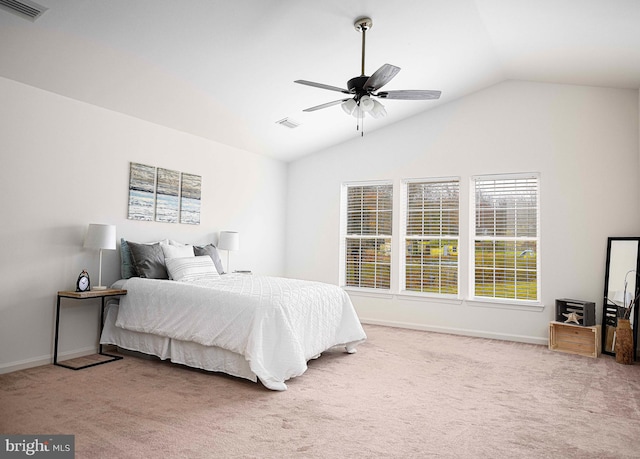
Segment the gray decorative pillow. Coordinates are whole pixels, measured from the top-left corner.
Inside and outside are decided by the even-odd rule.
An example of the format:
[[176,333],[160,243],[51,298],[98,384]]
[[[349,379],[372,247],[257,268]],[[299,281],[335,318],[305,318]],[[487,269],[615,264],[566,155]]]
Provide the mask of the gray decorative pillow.
[[138,275],[136,268],[133,262],[130,249],[127,241],[123,238],[121,238],[120,252],[121,256],[121,279],[128,279],[132,277],[137,277]]
[[209,244],[201,247],[197,246],[193,246],[193,249],[196,256],[200,256],[209,255],[212,259],[218,273],[223,274],[224,270],[217,248],[213,244]]
[[141,244],[128,242],[128,244],[132,257],[135,266],[139,277],[155,279],[168,279],[169,277],[166,269],[163,251],[159,243],[153,244]]

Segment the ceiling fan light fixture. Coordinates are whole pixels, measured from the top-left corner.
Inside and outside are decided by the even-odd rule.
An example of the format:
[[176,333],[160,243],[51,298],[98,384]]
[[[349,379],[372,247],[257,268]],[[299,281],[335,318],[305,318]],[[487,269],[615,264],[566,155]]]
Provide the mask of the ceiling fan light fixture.
[[341,104],[342,109],[343,109],[346,114],[351,115],[354,111],[357,105],[354,99],[352,98],[353,99],[349,99]]
[[387,114],[385,107],[379,102],[375,100],[371,100],[373,101],[373,107],[370,112],[370,115],[375,119],[384,118]]
[[359,102],[356,102],[355,99],[350,99],[342,104],[342,107],[346,114],[350,114],[357,118],[363,118],[368,113],[372,118],[377,119],[385,117],[387,113],[383,105],[379,102],[367,95],[361,97]]
[[362,110],[366,113],[370,113],[373,110],[374,106],[374,101],[367,95],[364,96],[360,98],[360,106]]

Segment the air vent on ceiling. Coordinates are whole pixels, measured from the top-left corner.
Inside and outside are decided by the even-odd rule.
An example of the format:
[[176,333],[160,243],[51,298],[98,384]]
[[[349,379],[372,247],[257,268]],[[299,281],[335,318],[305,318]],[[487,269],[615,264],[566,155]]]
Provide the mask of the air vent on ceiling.
[[23,18],[34,21],[40,17],[48,9],[42,6],[28,0],[23,0],[19,1],[15,0],[0,0],[0,9],[13,13]]
[[278,121],[276,121],[276,123],[289,128],[295,128],[297,127],[301,124],[288,118],[285,118]]

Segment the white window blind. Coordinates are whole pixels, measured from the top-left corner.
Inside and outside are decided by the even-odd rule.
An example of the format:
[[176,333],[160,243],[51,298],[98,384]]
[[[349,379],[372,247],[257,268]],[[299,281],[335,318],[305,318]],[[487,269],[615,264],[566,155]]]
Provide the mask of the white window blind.
[[404,278],[404,290],[415,292],[454,295],[458,295],[458,247],[459,225],[459,179],[438,180],[405,181],[403,201],[405,217],[404,226],[405,237]]
[[391,248],[392,226],[393,188],[391,182],[381,184],[353,185],[346,185],[346,212],[343,238],[344,246],[344,283],[347,286],[390,290],[391,282]]
[[509,299],[516,300],[539,300],[538,254],[539,250],[539,178],[537,175],[474,177],[474,237],[473,244],[475,253],[473,261],[474,279],[472,288],[476,297]]

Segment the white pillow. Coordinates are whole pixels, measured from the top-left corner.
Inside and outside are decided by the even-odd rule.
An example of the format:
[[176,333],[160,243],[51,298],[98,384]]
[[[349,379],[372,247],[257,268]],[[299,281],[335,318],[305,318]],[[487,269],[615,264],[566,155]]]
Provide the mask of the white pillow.
[[215,280],[219,279],[219,275],[210,256],[195,256],[179,258],[173,258],[165,259],[165,261],[170,278],[177,281]]
[[193,257],[195,256],[193,246],[191,245],[176,246],[165,244],[161,244],[161,247],[164,254],[165,259],[176,258]]

